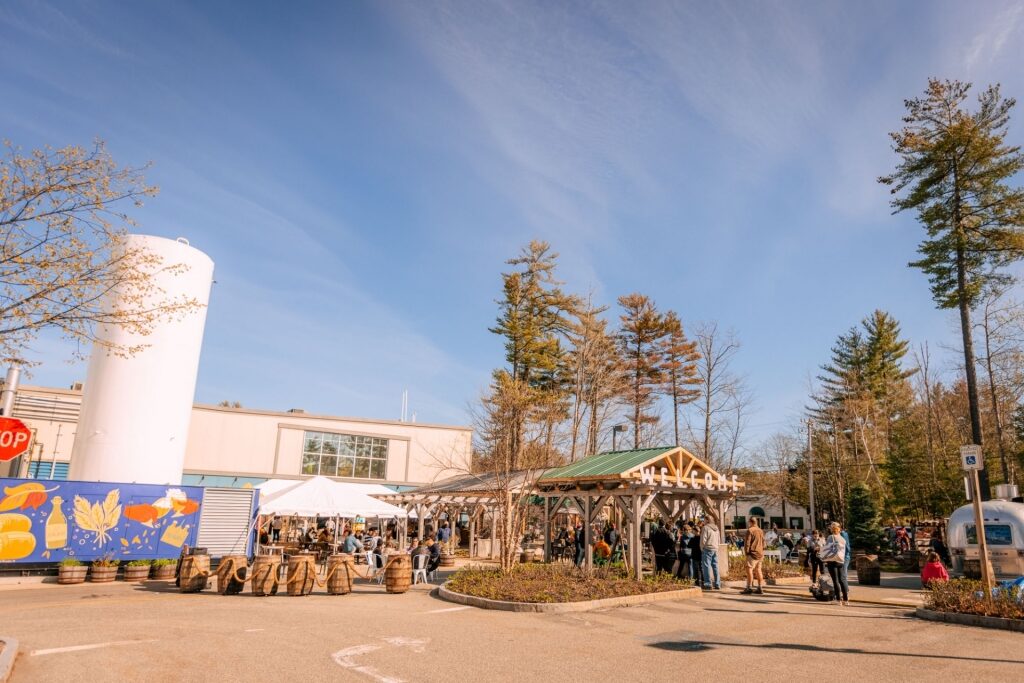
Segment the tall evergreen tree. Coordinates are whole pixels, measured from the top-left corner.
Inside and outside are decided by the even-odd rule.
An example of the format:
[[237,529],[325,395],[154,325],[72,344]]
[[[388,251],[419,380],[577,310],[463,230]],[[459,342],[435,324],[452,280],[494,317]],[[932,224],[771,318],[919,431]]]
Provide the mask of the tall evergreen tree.
[[664,316],[658,312],[654,303],[649,297],[636,293],[619,297],[618,302],[623,309],[619,339],[621,354],[625,364],[628,387],[624,399],[631,409],[634,439],[634,448],[640,448],[646,428],[657,423],[658,417],[651,409],[664,382],[663,351],[664,340],[671,333]]
[[665,324],[669,332],[664,342],[663,353],[663,367],[665,378],[664,391],[672,406],[675,446],[681,445],[680,437],[679,410],[681,406],[694,401],[701,396],[701,390],[695,386],[702,382],[697,375],[697,367],[696,362],[702,357],[697,350],[697,342],[687,339],[680,319],[674,311],[668,311],[665,315]]
[[[1015,99],[1001,97],[998,85],[988,87],[978,96],[978,110],[969,112],[964,107],[971,85],[957,81],[930,79],[924,96],[906,101],[905,127],[891,134],[894,149],[901,159],[894,173],[878,179],[892,188],[895,211],[915,210],[928,235],[919,246],[920,259],[909,264],[928,274],[934,299],[939,307],[959,310],[973,443],[983,444],[970,310],[988,287],[1004,286],[1013,280],[1004,267],[1024,257],[1024,191],[1007,183],[1024,165],[1020,147],[1005,144],[1007,127]],[[984,478],[982,495],[987,498],[987,477]]]

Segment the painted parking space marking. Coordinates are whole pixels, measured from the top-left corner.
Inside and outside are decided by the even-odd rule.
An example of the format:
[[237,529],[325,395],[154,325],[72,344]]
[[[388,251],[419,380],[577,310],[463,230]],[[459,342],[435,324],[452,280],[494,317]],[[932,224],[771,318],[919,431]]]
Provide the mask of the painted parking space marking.
[[452,612],[461,611],[471,609],[475,609],[471,606],[457,606],[459,607],[454,607],[438,609],[425,612],[421,612],[418,614],[434,614]]
[[[404,683],[403,679],[384,674],[372,666],[362,665],[355,661],[355,658],[383,649],[381,645],[371,643],[349,647],[333,653],[330,657],[340,666],[348,670],[360,673],[380,683]],[[424,653],[429,639],[418,639],[396,636],[380,638],[382,641],[394,647],[407,647],[416,653]]]
[[34,650],[30,651],[29,656],[40,656],[97,649],[114,646],[138,644],[158,642],[158,639],[148,639],[144,640],[135,640],[111,641],[99,643]]

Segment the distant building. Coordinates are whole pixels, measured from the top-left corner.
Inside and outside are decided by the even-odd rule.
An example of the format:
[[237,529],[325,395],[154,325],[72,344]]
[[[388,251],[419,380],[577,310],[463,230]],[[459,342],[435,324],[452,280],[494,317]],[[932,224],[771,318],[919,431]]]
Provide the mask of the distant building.
[[747,520],[752,517],[757,518],[762,527],[770,527],[774,522],[779,528],[801,530],[810,528],[810,517],[808,509],[802,505],[790,500],[785,500],[785,511],[783,511],[783,502],[779,499],[761,495],[739,495],[730,506],[733,515],[732,526],[736,528],[746,528]]
[[[346,481],[380,483],[398,488],[426,484],[456,473],[470,462],[472,430],[467,427],[308,414],[301,410],[275,411],[196,404],[192,410],[182,481],[186,485],[230,486],[254,485],[271,478],[301,478],[318,474]],[[81,385],[68,389],[21,386],[12,413],[36,432],[31,457],[23,456],[22,462],[0,463],[0,476],[66,479],[82,400]],[[453,463],[458,469],[446,468]]]

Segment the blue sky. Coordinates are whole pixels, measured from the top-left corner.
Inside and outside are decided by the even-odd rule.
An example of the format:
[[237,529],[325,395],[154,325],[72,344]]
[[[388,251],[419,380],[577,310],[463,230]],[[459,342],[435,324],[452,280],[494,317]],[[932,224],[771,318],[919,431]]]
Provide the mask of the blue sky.
[[[570,288],[610,304],[617,295],[641,290],[689,322],[712,319],[735,330],[744,345],[737,362],[758,399],[751,438],[784,426],[802,407],[808,384],[836,336],[877,307],[896,315],[912,342],[956,343],[950,316],[934,310],[923,275],[906,267],[922,234],[911,216],[891,217],[886,190],[874,181],[895,164],[886,133],[899,126],[903,99],[921,93],[929,75],[1003,84],[1005,94],[1024,98],[1024,4],[1006,2],[726,2],[507,2],[249,2],[12,2],[0,4],[0,135],[25,148],[104,140],[122,164],[154,163],[148,178],[162,190],[139,215],[142,233],[187,237],[217,262],[197,394],[198,401],[240,400],[245,406],[397,418],[403,388],[419,420],[461,423],[501,358],[501,341],[490,334],[504,261],[531,238],[547,239],[561,255],[561,273]],[[33,383],[64,385],[84,377],[84,366],[66,363],[68,346],[47,337],[39,342]],[[1018,108],[1010,139],[1024,142],[1024,108]]]

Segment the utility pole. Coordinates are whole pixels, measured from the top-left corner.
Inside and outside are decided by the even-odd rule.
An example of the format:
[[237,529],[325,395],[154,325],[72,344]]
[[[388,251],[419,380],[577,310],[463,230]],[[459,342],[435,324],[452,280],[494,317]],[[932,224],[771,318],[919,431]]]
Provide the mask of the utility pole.
[[812,429],[813,423],[811,419],[807,420],[807,449],[808,483],[810,514],[810,529],[812,534],[816,527],[815,495],[814,492],[814,469],[812,439]]

